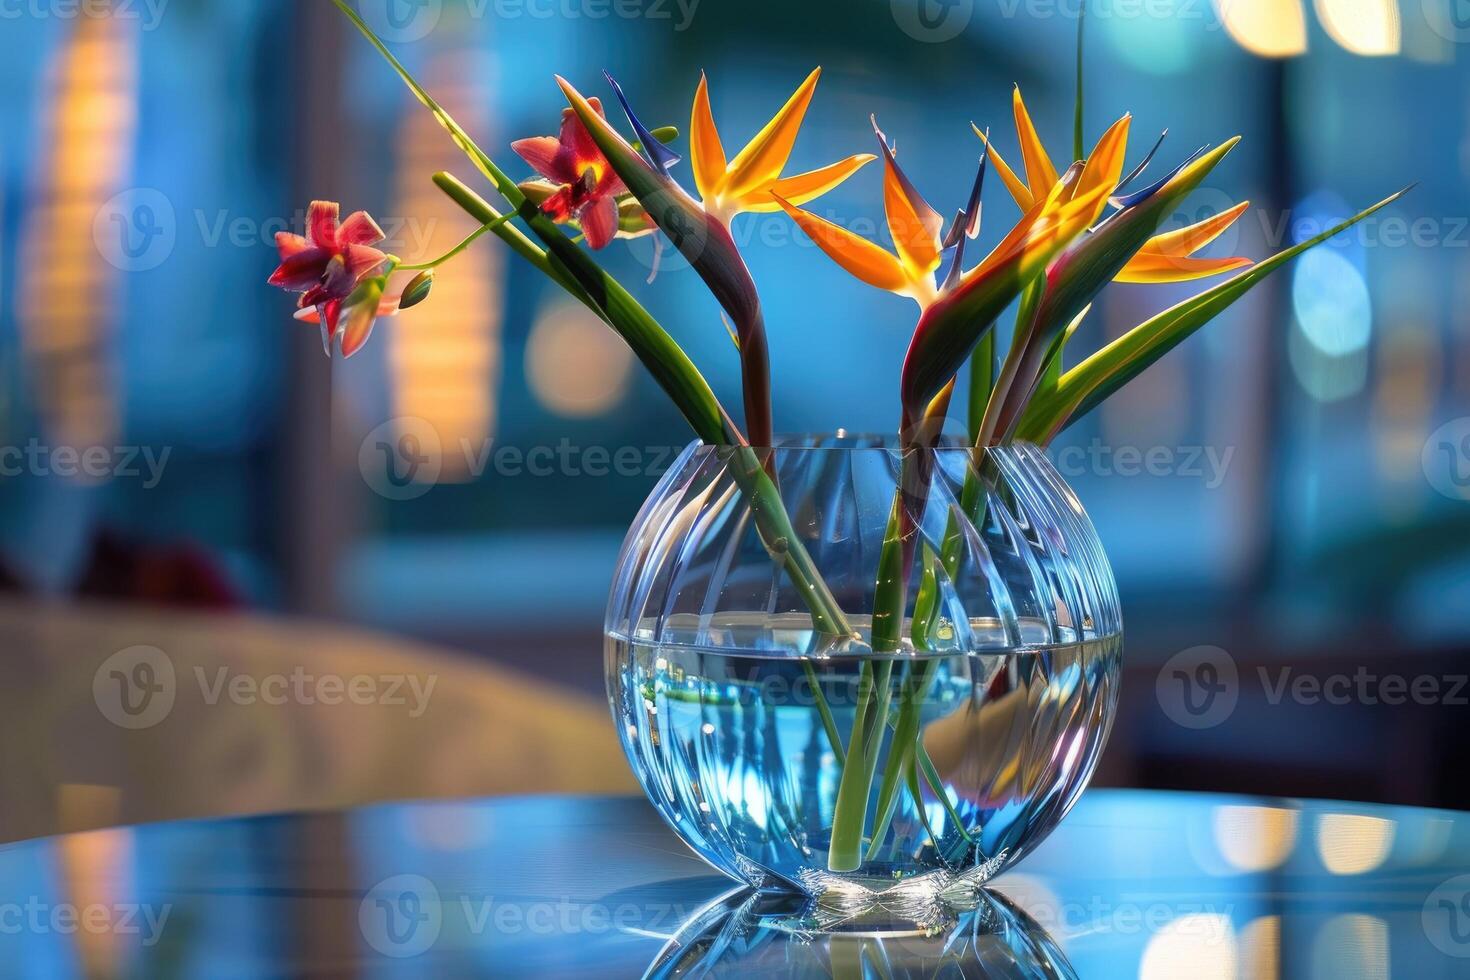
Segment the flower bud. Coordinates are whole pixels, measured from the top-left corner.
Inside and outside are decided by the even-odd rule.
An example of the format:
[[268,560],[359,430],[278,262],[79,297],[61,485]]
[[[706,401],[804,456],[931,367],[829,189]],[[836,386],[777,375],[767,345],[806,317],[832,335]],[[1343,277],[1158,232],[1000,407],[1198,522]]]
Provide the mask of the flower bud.
[[410,281],[403,291],[399,304],[400,311],[417,305],[427,298],[432,288],[434,280],[434,270],[429,269],[421,272]]

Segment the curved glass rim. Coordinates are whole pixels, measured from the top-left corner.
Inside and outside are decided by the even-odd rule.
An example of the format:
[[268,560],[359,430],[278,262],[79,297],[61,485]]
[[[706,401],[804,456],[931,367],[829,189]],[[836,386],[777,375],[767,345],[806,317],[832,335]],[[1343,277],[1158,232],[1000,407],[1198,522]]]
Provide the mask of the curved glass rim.
[[[912,447],[901,447],[896,433],[851,433],[840,429],[833,433],[776,433],[774,445],[764,446],[707,443],[697,439],[687,444],[687,450],[695,452],[710,452],[748,450],[759,453],[834,452],[879,452],[891,454],[916,450]],[[1045,450],[1034,443],[1019,440],[1001,445],[975,446],[968,439],[957,434],[941,434],[937,444],[927,451],[947,454],[1006,453],[1033,450],[1044,454]]]

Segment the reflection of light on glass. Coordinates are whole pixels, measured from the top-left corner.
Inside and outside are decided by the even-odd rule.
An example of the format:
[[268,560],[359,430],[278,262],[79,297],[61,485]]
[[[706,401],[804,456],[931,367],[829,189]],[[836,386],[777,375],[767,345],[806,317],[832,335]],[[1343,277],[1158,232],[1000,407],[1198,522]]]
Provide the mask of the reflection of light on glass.
[[453,852],[473,850],[486,844],[492,836],[493,822],[490,813],[485,807],[472,804],[443,803],[415,810],[410,813],[409,835],[417,842],[430,849]]
[[1292,299],[1299,329],[1312,344],[1328,356],[1341,356],[1366,347],[1370,336],[1372,315],[1368,289],[1361,273],[1346,257],[1330,245],[1309,252],[1297,259],[1292,282]]
[[1277,980],[1280,973],[1281,918],[1273,915],[1260,917],[1250,922],[1241,929],[1239,941],[1241,968],[1239,975],[1254,980]]
[[1259,871],[1280,866],[1290,855],[1295,845],[1299,815],[1296,811],[1282,808],[1247,806],[1220,806],[1214,812],[1214,832],[1216,844],[1221,854],[1233,867],[1245,871]]
[[1323,864],[1329,872],[1339,875],[1357,875],[1376,869],[1386,860],[1391,850],[1395,834],[1395,823],[1389,819],[1359,814],[1325,814],[1318,820],[1317,837],[1317,849]]
[[135,34],[128,19],[108,15],[81,17],[68,22],[71,34],[57,53],[48,85],[48,107],[45,111],[41,176],[32,194],[36,202],[22,238],[26,245],[21,273],[20,322],[24,346],[35,373],[40,412],[55,440],[81,447],[110,444],[118,423],[111,336],[119,269],[100,254],[93,235],[94,220],[128,179],[135,128],[137,92]]
[[1313,942],[1311,980],[1337,980],[1350,976],[1356,980],[1388,980],[1390,973],[1389,929],[1386,922],[1378,917],[1364,914],[1341,914],[1323,923]]
[[1224,914],[1187,914],[1171,921],[1151,937],[1145,949],[1139,969],[1139,980],[1179,980],[1182,976],[1194,980],[1233,980],[1237,975],[1237,947],[1229,917]]
[[1413,813],[1402,819],[1406,832],[1399,838],[1401,842],[1398,853],[1403,863],[1411,865],[1431,865],[1443,858],[1451,843],[1455,824],[1453,820],[1442,817],[1431,817],[1421,813]]
[[1069,934],[1069,930],[1079,927],[1085,931],[1090,928],[1091,923],[1065,921],[1060,898],[1047,886],[1041,877],[1023,873],[1008,873],[996,882],[996,888],[1022,908],[1044,931],[1053,934],[1053,938],[1060,939]]
[[544,406],[559,415],[571,417],[591,417],[605,413],[621,400],[629,383],[632,365],[631,351],[607,326],[580,303],[561,301],[552,306],[537,319],[527,344],[526,373],[531,390]]
[[1314,0],[1316,13],[1328,35],[1345,49],[1360,55],[1377,56],[1397,54],[1400,47],[1400,24],[1396,0]]
[[[436,277],[432,293],[424,303],[376,327],[386,332],[393,415],[428,420],[440,437],[443,451],[441,481],[452,482],[469,479],[472,459],[494,430],[495,393],[500,364],[502,251],[495,242],[482,240],[447,264]],[[407,98],[398,141],[395,211],[399,228],[384,227],[394,239],[385,246],[409,262],[428,260],[449,250],[476,226],[424,176],[435,171],[460,167],[464,159],[436,122],[417,102]],[[489,93],[475,81],[487,76],[468,48],[459,47],[437,53],[426,69],[426,82],[443,106],[473,132],[486,129],[483,107],[490,103]],[[394,283],[397,289],[406,283],[407,275]],[[468,445],[474,452],[450,451]]]
[[1304,53],[1307,49],[1305,15],[1300,0],[1213,0],[1215,8],[1224,26],[1233,39],[1248,51],[1266,57],[1284,57]]
[[[66,903],[77,909],[121,909],[136,892],[134,877],[134,833],[129,830],[112,829],[65,835],[57,838],[56,850]],[[88,976],[117,976],[127,972],[121,969],[124,951],[137,937],[125,935],[117,928],[78,927],[74,932],[82,964],[81,973]],[[104,794],[115,808],[117,792],[114,787],[80,787],[85,790],[112,791]]]
[[752,769],[745,768],[743,772],[733,770],[727,773],[723,781],[724,798],[726,807],[746,816],[763,829],[767,826],[767,817],[769,804],[766,792],[762,784],[758,773]]

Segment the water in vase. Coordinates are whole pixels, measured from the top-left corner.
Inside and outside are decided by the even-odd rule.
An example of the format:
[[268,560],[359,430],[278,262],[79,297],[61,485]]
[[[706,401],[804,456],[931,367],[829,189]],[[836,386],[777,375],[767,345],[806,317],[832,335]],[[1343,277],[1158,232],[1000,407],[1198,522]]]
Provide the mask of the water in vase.
[[[975,652],[875,658],[869,649],[795,658],[789,650],[806,648],[801,637],[737,628],[689,630],[675,642],[608,636],[609,692],[629,757],[649,796],[678,833],[715,867],[753,884],[819,893],[848,889],[884,892],[923,879],[936,887],[978,883],[1021,856],[1063,816],[1083,788],[1105,740],[1117,689],[1121,648],[1120,636],[1001,652],[984,652],[995,623],[971,623]],[[858,859],[839,860],[832,854],[834,821],[845,767],[866,763],[869,769]],[[859,724],[868,749],[861,760],[847,755]]]

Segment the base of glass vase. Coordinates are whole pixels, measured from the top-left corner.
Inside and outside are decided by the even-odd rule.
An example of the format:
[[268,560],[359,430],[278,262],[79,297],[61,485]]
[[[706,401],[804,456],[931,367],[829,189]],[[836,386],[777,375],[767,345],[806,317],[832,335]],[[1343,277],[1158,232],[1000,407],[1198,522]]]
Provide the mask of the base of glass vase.
[[812,872],[802,880],[803,893],[763,892],[757,911],[762,927],[798,934],[837,933],[892,936],[901,935],[931,935],[952,925],[960,917],[984,905],[984,882],[990,878],[994,869],[981,867],[960,873],[938,870],[901,879]]

